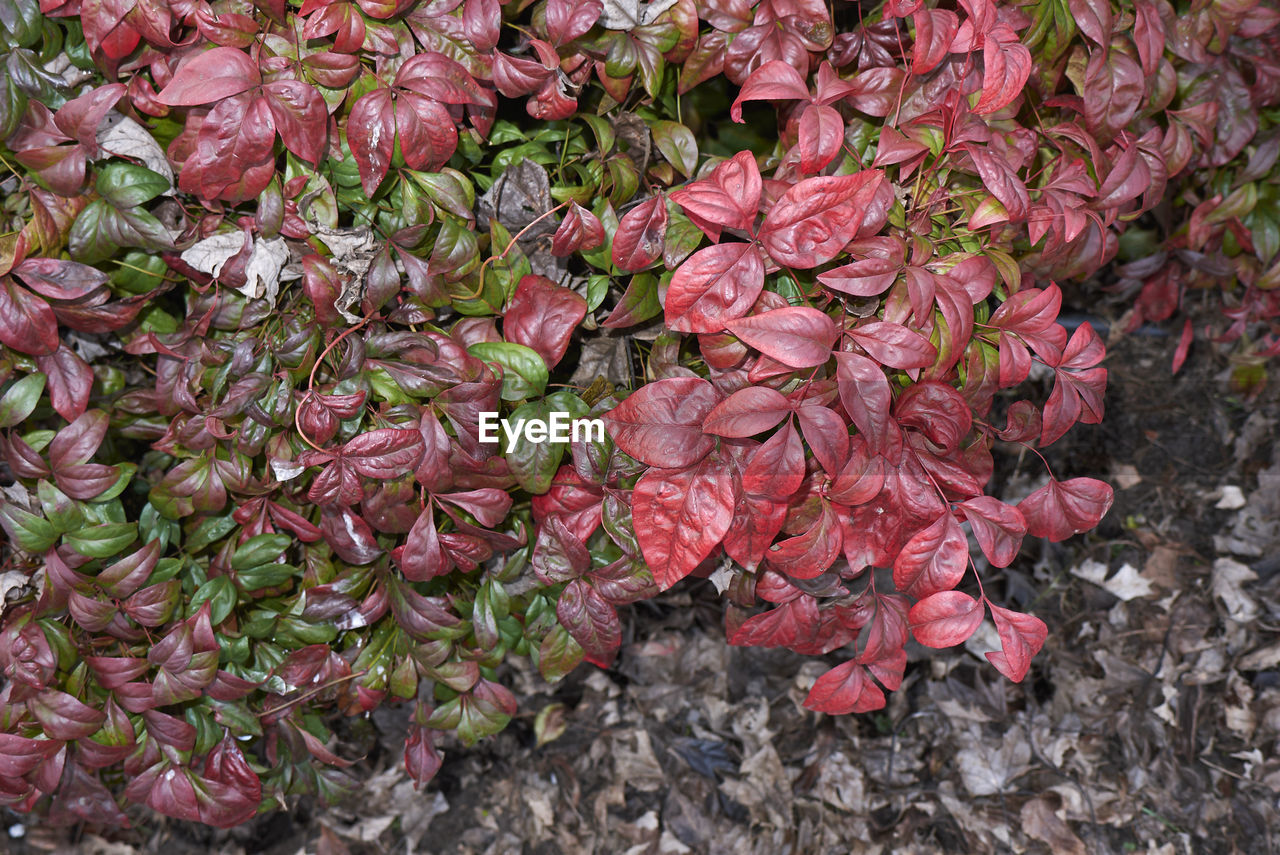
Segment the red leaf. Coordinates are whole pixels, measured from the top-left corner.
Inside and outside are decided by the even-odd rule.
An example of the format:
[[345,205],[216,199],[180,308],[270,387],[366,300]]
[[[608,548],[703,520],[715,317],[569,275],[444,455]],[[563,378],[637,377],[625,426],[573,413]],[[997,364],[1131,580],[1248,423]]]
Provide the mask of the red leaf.
[[1152,0],[1136,0],[1134,6],[1135,19],[1132,37],[1137,48],[1143,72],[1149,76],[1155,75],[1162,59],[1166,41],[1165,27],[1157,6]]
[[830,270],[818,275],[818,280],[833,290],[854,296],[869,297],[881,294],[893,285],[902,269],[902,260],[887,258],[866,258]]
[[1024,183],[1005,159],[997,156],[984,146],[968,144],[964,147],[972,158],[984,185],[1004,207],[1011,222],[1021,222],[1026,220],[1030,211],[1030,201],[1027,189]]
[[849,437],[848,426],[837,413],[825,406],[803,406],[796,412],[804,438],[812,450],[815,458],[827,473],[833,477],[843,468],[848,457],[849,447]]
[[824,673],[814,684],[804,702],[804,706],[809,709],[834,715],[867,712],[883,708],[887,702],[884,693],[869,676],[865,667],[851,660]]
[[833,259],[866,223],[881,223],[888,209],[888,202],[878,198],[884,175],[876,170],[864,170],[852,175],[804,179],[787,190],[769,211],[759,233],[759,239],[769,255],[781,265],[802,269],[815,267]]
[[1032,61],[1029,49],[1021,44],[1016,33],[1009,24],[1001,22],[984,35],[983,58],[984,67],[982,95],[973,108],[974,113],[983,114],[997,111],[1008,105],[1023,91],[1032,69]]
[[384,551],[377,542],[369,525],[349,508],[345,507],[335,508],[327,507],[322,509],[320,527],[325,540],[341,560],[356,565],[364,565],[372,562]]
[[689,466],[706,456],[714,446],[714,439],[703,432],[702,423],[718,402],[718,395],[710,383],[700,378],[667,378],[644,385],[603,417],[617,446],[635,459],[652,466],[667,468],[679,468]]
[[753,496],[748,493],[745,487],[738,498],[729,532],[725,535],[723,545],[727,555],[749,571],[754,571],[763,558],[764,553],[784,524],[787,508],[786,501],[767,496]]
[[1171,368],[1171,374],[1176,374],[1180,369],[1184,363],[1188,354],[1190,346],[1193,340],[1193,328],[1191,318],[1186,318],[1179,338],[1179,342],[1175,350]]
[[268,106],[275,128],[286,148],[304,160],[317,165],[324,155],[328,126],[328,112],[325,102],[319,92],[309,84],[295,80],[279,80],[263,85],[262,96]]
[[1109,0],[1068,0],[1068,7],[1080,31],[1093,42],[1105,50],[1109,47],[1114,30],[1114,17]]
[[715,407],[704,420],[702,428],[706,433],[729,437],[749,437],[774,427],[792,411],[791,404],[785,396],[770,387],[751,386],[735,392]]
[[670,329],[681,332],[704,333],[719,332],[729,322],[744,316],[755,303],[764,285],[764,264],[753,243],[731,242],[707,247],[698,251],[680,266],[671,281],[666,294],[664,307],[666,323]]
[[927,9],[921,8],[910,14],[915,27],[915,40],[912,48],[911,73],[915,75],[924,75],[936,68],[948,55],[950,45],[955,36],[959,26],[958,16],[953,11],[941,9]]
[[770,567],[795,579],[812,579],[824,573],[840,554],[843,541],[843,530],[830,503],[824,502],[821,513],[803,533],[780,542],[766,552],[766,558]]
[[985,494],[968,500],[959,505],[969,522],[980,547],[993,566],[1006,568],[1017,555],[1026,531],[1026,523],[1020,510]]
[[587,33],[599,18],[603,10],[602,0],[549,0],[546,6],[546,24],[548,36],[555,45],[559,46],[571,41]]
[[1032,659],[1039,652],[1047,638],[1047,627],[1043,621],[1031,615],[1016,612],[996,606],[987,601],[1003,646],[1001,651],[988,652],[986,656],[999,671],[1014,682],[1021,682],[1027,674]]
[[752,72],[743,85],[739,95],[731,107],[730,116],[734,122],[742,122],[742,104],[747,101],[772,100],[811,100],[808,86],[799,71],[783,60],[774,60],[762,64]]
[[417,724],[411,724],[404,752],[404,762],[406,770],[414,781],[415,790],[432,780],[442,765],[442,759],[436,750],[431,736],[432,730]]
[[901,426],[918,430],[932,443],[945,451],[954,451],[968,435],[972,425],[972,412],[963,397],[952,386],[936,381],[921,381],[910,386],[899,396],[894,406],[894,415]]
[[861,435],[853,438],[850,443],[850,454],[847,462],[833,482],[827,494],[831,500],[847,506],[856,506],[870,501],[880,494],[885,482],[884,458],[870,455],[867,442]]
[[236,740],[228,733],[206,758],[204,776],[207,781],[222,785],[229,789],[233,797],[225,801],[220,800],[209,810],[203,811],[202,818],[207,822],[218,827],[231,827],[247,821],[255,815],[262,800],[262,784],[260,778],[249,765]]
[[[872,360],[858,354],[837,352],[837,385],[840,398],[846,412],[865,439],[873,454],[880,454],[895,444],[894,435],[898,430],[890,414],[892,394],[888,381],[880,367]],[[899,432],[896,441],[899,445],[901,440]]]
[[414,470],[423,453],[422,436],[416,429],[383,428],[357,435],[342,448],[342,458],[356,472],[367,477],[384,480],[400,477]]
[[798,128],[798,146],[800,154],[801,171],[807,174],[812,174],[821,171],[839,155],[844,139],[845,124],[838,111],[829,106],[810,104],[801,115]]
[[437,171],[446,163],[456,150],[458,141],[457,128],[447,109],[441,104],[413,92],[401,92],[396,99],[396,128],[401,151],[409,168],[422,171]]
[[950,511],[945,511],[934,522],[914,534],[897,557],[893,568],[894,583],[897,590],[917,599],[922,599],[938,592],[953,589],[963,577],[968,565],[968,543],[962,530]]
[[804,450],[793,424],[789,420],[781,429],[756,449],[741,477],[743,491],[750,495],[781,500],[791,496],[800,487],[805,475],[805,461]]
[[797,597],[774,608],[750,618],[741,625],[729,641],[736,646],[769,647],[791,647],[798,639],[810,636],[814,627],[820,625],[821,619],[815,598],[804,593]]
[[394,152],[396,131],[395,114],[390,89],[378,88],[365,94],[356,101],[347,120],[346,127],[348,143],[359,170],[362,186],[366,194],[372,196],[386,175]]
[[549,585],[576,579],[591,568],[591,555],[581,539],[569,529],[559,514],[553,514],[544,520],[539,529],[530,563],[531,567],[539,578]]
[[664,196],[655,194],[628,212],[621,218],[614,236],[611,257],[614,265],[624,270],[639,270],[647,267],[662,256],[668,217]]
[[781,308],[730,322],[726,326],[737,337],[766,355],[792,368],[804,368],[822,365],[829,360],[839,332],[831,318],[815,308],[802,306]]
[[195,55],[181,64],[172,78],[156,97],[161,103],[171,106],[195,106],[215,102],[244,92],[260,84],[262,79],[257,66],[245,52],[231,47],[217,47]]
[[945,648],[961,644],[969,638],[982,622],[983,610],[981,603],[969,595],[959,591],[948,590],[935,593],[917,602],[909,611],[908,618],[912,634],[919,643],[931,648]]
[[394,81],[394,86],[410,90],[442,104],[465,104],[486,105],[488,100],[483,89],[461,64],[442,53],[428,51],[413,56],[400,67]]
[[5,277],[0,282],[0,342],[16,350],[35,356],[51,354],[59,348],[59,341],[57,320],[52,309],[46,301],[19,286],[11,278]]
[[670,194],[671,200],[680,206],[696,225],[713,240],[718,240],[721,227],[750,231],[753,225],[759,208],[762,185],[760,174],[753,153],[744,151],[718,165],[707,178],[693,182]]
[[568,212],[552,238],[551,253],[557,257],[565,257],[575,252],[592,250],[600,246],[605,238],[604,228],[600,220],[591,212],[582,207],[576,202],[571,201]]
[[556,605],[556,613],[561,624],[582,648],[588,661],[605,668],[611,665],[621,644],[621,626],[615,608],[603,599],[586,580],[576,579],[568,584],[561,593]]
[[633,493],[633,518],[637,537],[644,557],[660,589],[666,590],[691,573],[717,546],[730,527],[736,499],[732,475],[725,463],[716,456],[704,458],[695,468],[679,470],[649,470],[638,482]]
[[554,368],[564,356],[574,332],[586,316],[588,303],[582,296],[541,276],[525,275],[521,280],[505,311],[503,319],[503,335],[506,340],[530,347],[541,355],[549,368]]
[[937,357],[937,349],[924,336],[900,324],[879,321],[875,321],[850,330],[850,336],[877,361],[889,367],[902,369],[921,368],[931,365]]
[[1048,537],[1051,541],[1058,542],[1095,527],[1111,507],[1114,500],[1114,492],[1110,485],[1092,478],[1075,478],[1060,482],[1054,479],[1022,500],[1018,506],[1026,521],[1028,534],[1035,537]]

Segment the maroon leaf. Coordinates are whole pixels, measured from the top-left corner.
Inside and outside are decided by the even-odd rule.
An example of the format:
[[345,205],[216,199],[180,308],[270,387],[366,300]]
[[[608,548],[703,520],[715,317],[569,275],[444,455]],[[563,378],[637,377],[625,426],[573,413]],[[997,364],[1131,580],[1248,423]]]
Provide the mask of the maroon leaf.
[[932,594],[916,603],[909,611],[908,618],[912,634],[919,643],[931,648],[945,648],[961,644],[969,638],[982,622],[983,616],[982,604],[969,595],[959,591],[947,590]]
[[[879,454],[892,446],[897,429],[890,415],[892,394],[888,381],[880,367],[872,360],[858,354],[838,352],[835,356],[837,360],[837,382],[840,399],[847,413],[868,444],[873,454]],[[902,441],[898,433],[897,442]]]
[[346,129],[348,142],[360,173],[362,186],[366,194],[373,195],[386,175],[394,152],[396,131],[395,114],[390,89],[378,88],[365,94],[356,101],[347,120]]
[[262,97],[268,106],[275,128],[286,148],[304,160],[318,164],[323,157],[328,129],[328,110],[320,93],[309,84],[295,80],[279,80],[265,84],[262,88]]
[[614,265],[624,270],[639,270],[647,267],[662,256],[668,219],[664,196],[656,193],[628,212],[621,218],[614,236],[611,256]]
[[244,51],[229,47],[216,47],[210,50],[196,54],[181,64],[172,78],[156,97],[160,102],[172,106],[196,106],[210,103],[242,93],[260,84],[262,79],[257,66]]
[[93,457],[106,435],[109,420],[105,412],[95,409],[80,416],[56,435],[49,445],[49,462],[54,471],[73,465],[86,463]]
[[60,345],[54,353],[35,357],[37,368],[47,376],[48,392],[52,406],[66,420],[73,421],[86,411],[94,379],[92,370],[81,357],[65,345]]
[[1047,628],[1044,622],[1034,616],[1005,609],[988,602],[1002,645],[1002,651],[987,652],[986,656],[999,671],[1014,682],[1021,682],[1028,672],[1031,661],[1043,646],[1047,636]]
[[705,456],[714,446],[714,439],[703,432],[702,424],[719,400],[712,384],[700,378],[667,378],[644,385],[603,417],[617,446],[635,459],[652,466],[674,468],[690,466]]
[[587,33],[599,18],[603,10],[602,0],[549,0],[546,7],[546,25],[548,34],[554,44],[558,46],[571,41]]
[[924,599],[932,594],[954,588],[963,577],[968,565],[968,544],[963,532],[951,513],[947,510],[928,526],[915,533],[903,548],[894,564],[894,583],[897,590],[917,599]]
[[434,746],[431,729],[415,723],[411,724],[404,752],[404,765],[414,782],[415,790],[432,780],[441,767],[443,761]]
[[796,412],[804,438],[812,450],[815,458],[827,473],[833,477],[844,467],[849,454],[849,437],[848,426],[837,413],[825,406],[803,406]]
[[671,281],[666,294],[664,307],[666,323],[669,328],[680,332],[711,333],[721,331],[728,322],[743,317],[755,303],[764,285],[764,264],[753,243],[731,242],[716,245],[699,250],[679,267]]
[[843,531],[836,514],[830,503],[823,502],[822,511],[805,531],[798,535],[784,540],[772,547],[766,554],[769,566],[794,579],[812,579],[824,573],[840,554],[843,541]]
[[47,302],[16,284],[11,278],[0,279],[0,342],[16,350],[35,356],[40,356],[54,353],[59,347],[57,320],[52,309]]
[[322,509],[320,527],[325,540],[341,560],[357,565],[369,564],[384,552],[377,542],[369,525],[349,508],[345,507],[336,508],[326,507]]
[[411,91],[443,104],[465,104],[486,105],[488,101],[482,88],[460,63],[441,53],[427,51],[414,55],[399,68],[394,81],[394,85]]
[[592,586],[582,579],[575,579],[568,584],[561,593],[556,605],[556,611],[559,621],[584,650],[585,659],[605,669],[611,665],[621,644],[621,626],[616,610],[598,594]]
[[587,252],[597,248],[604,242],[605,232],[601,221],[591,212],[582,207],[576,202],[571,201],[568,212],[553,237],[551,248],[552,254],[558,257],[564,257],[579,251]]
[[506,340],[530,347],[541,355],[549,368],[554,368],[564,356],[574,332],[585,317],[588,303],[582,296],[541,276],[526,275],[521,280],[505,311],[503,321],[503,334]]
[[791,404],[785,396],[773,389],[757,386],[752,386],[737,391],[716,406],[703,421],[703,430],[707,433],[728,437],[749,437],[774,427],[791,412]]
[[831,318],[818,310],[807,306],[781,308],[729,322],[727,326],[735,336],[770,357],[793,368],[803,368],[821,365],[829,360],[839,332]]
[[94,268],[72,261],[47,258],[28,258],[12,271],[32,290],[47,298],[62,300],[77,300],[85,297],[108,283],[107,276]]
[[356,472],[367,477],[383,480],[397,478],[414,470],[423,452],[422,437],[418,430],[407,429],[383,428],[357,435],[342,448],[342,459]]
[[[205,822],[219,827],[231,827],[247,821],[255,815],[262,800],[262,786],[260,778],[249,765],[237,741],[228,733],[209,754],[205,760],[204,777],[208,782],[228,788],[218,793],[218,801],[205,807],[202,813]],[[211,788],[210,797],[215,794]]]
[[670,194],[671,200],[680,206],[696,225],[713,240],[718,240],[721,227],[750,231],[757,215],[762,188],[761,176],[753,154],[749,151],[743,151],[718,165],[707,178],[693,182]]
[[38,693],[28,701],[28,707],[48,736],[53,739],[70,741],[86,737],[96,732],[107,718],[104,712],[87,705],[65,692],[48,689]]
[[1061,482],[1051,478],[1050,482],[1022,500],[1018,506],[1026,521],[1028,534],[1058,542],[1095,527],[1110,508],[1114,500],[1114,491],[1108,484],[1092,478],[1075,478]]
[[660,589],[666,590],[693,571],[716,547],[729,529],[735,504],[735,493],[732,475],[727,465],[718,456],[708,456],[692,468],[677,470],[650,469],[638,482],[633,493],[633,518],[642,553]]
[[864,170],[852,175],[804,179],[787,190],[769,211],[759,233],[759,239],[770,256],[782,265],[802,269],[815,267],[833,259],[867,222],[882,222],[888,208],[878,197],[883,178],[879,171]]
[[425,581],[448,572],[454,564],[449,558],[441,545],[435,524],[433,506],[429,503],[427,507],[418,517],[408,535],[405,544],[393,554],[404,576],[411,581]]
[[1026,523],[1021,511],[990,496],[983,495],[968,500],[958,505],[963,511],[983,552],[994,567],[1007,567],[1017,555],[1026,531]]

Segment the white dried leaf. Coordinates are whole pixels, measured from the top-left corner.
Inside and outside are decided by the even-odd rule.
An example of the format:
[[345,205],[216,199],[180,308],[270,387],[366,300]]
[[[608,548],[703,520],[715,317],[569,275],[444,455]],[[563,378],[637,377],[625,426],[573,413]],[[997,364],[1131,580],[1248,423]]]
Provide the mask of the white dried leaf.
[[1218,509],[1232,510],[1241,508],[1246,505],[1246,500],[1240,487],[1233,485],[1228,485],[1221,488],[1221,497],[1214,507]]
[[1142,575],[1135,567],[1126,563],[1114,575],[1108,578],[1109,566],[1092,559],[1088,559],[1070,570],[1071,574],[1100,587],[1122,600],[1126,602],[1133,599],[1152,595],[1154,591],[1151,581]]
[[[249,299],[264,298],[273,305],[278,295],[280,272],[289,258],[289,252],[283,237],[266,240],[256,238],[245,270],[246,284],[237,290]],[[244,234],[237,232],[225,232],[213,235],[197,243],[182,253],[182,260],[198,271],[217,277],[227,261],[237,255],[244,246]]]
[[1258,577],[1250,567],[1230,558],[1222,557],[1215,561],[1212,574],[1212,590],[1215,597],[1223,602],[1231,619],[1241,622],[1248,622],[1258,615],[1258,605],[1253,599],[1244,593],[1243,586],[1249,582],[1256,581]]
[[629,30],[652,23],[659,16],[668,9],[676,5],[677,0],[653,0],[649,3],[643,5],[636,0],[604,0],[602,13],[598,22],[604,28],[616,30]]
[[107,117],[97,133],[97,143],[103,151],[115,156],[138,161],[148,169],[166,178],[171,186],[163,195],[173,195],[174,174],[164,151],[154,137],[138,122],[113,111]]
[[301,474],[306,468],[295,461],[272,458],[270,464],[274,475],[277,481],[284,482],[291,480]]

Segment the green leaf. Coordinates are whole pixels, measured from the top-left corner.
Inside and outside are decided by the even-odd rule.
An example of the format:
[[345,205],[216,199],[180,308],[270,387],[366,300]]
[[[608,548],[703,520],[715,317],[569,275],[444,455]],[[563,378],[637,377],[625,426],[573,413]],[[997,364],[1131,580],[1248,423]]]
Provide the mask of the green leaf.
[[118,210],[103,198],[90,203],[77,217],[71,228],[68,239],[68,249],[74,259],[87,264],[93,264],[111,258],[123,247],[133,247],[158,251],[172,248],[172,239],[169,232],[154,216],[142,209]]
[[82,555],[92,558],[107,558],[116,554],[136,540],[137,530],[137,523],[105,523],[83,528],[75,532],[64,535],[64,543]]
[[653,123],[650,128],[655,146],[667,161],[686,177],[690,177],[696,172],[698,153],[697,143],[691,129],[677,122],[662,120]]
[[0,524],[13,542],[26,552],[41,553],[50,548],[57,540],[59,533],[52,523],[10,503],[2,503],[0,507]]
[[471,354],[487,362],[496,362],[503,368],[502,399],[508,401],[517,401],[542,395],[549,379],[549,371],[543,358],[534,350],[523,345],[507,342],[478,342],[467,348]]
[[561,626],[556,624],[544,639],[538,650],[537,666],[542,677],[550,682],[556,682],[573,670],[583,659],[584,651],[575,639]]
[[601,305],[607,295],[611,280],[608,276],[601,274],[593,274],[588,279],[586,298],[588,311],[593,312]]
[[279,586],[293,578],[297,571],[295,566],[287,564],[267,563],[237,572],[237,579],[246,591],[252,591]]
[[47,378],[43,373],[35,372],[20,379],[11,385],[0,399],[0,428],[8,428],[16,426],[29,417],[36,407],[44,390]]
[[149,201],[170,188],[170,183],[165,177],[142,166],[116,161],[109,163],[98,172],[96,186],[99,194],[117,208],[131,208]]
[[[548,491],[564,454],[565,444],[557,442],[539,442],[519,441],[508,451],[508,442],[504,437],[502,448],[512,473],[521,487],[532,494],[538,495]],[[527,403],[517,408],[507,420],[514,426],[523,421],[539,420],[545,422],[549,419],[551,408],[546,399]]]
[[208,580],[197,589],[188,603],[187,612],[188,617],[196,614],[205,602],[209,602],[211,609],[210,621],[215,625],[219,624],[230,615],[236,604],[238,595],[232,580],[226,576],[220,576]]
[[60,532],[79,530],[84,524],[85,518],[80,506],[55,486],[42,478],[37,485],[37,494],[40,500],[44,517]]
[[195,554],[224,537],[237,525],[231,515],[219,517],[207,518],[200,523],[190,537],[186,538],[184,546],[187,553]]
[[231,565],[234,570],[241,571],[267,564],[282,556],[293,539],[288,535],[275,533],[273,534],[262,534],[252,537],[244,544],[237,548],[231,559]]

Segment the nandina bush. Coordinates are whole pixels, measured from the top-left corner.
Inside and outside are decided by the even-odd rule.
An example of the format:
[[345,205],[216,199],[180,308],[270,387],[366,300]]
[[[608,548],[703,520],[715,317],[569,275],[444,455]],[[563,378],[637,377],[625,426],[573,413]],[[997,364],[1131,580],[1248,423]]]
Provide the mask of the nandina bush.
[[[1064,282],[1094,274],[1121,252],[1129,280],[1172,262],[1195,265],[1215,240],[1258,295],[1267,241],[1240,260],[1252,210],[1205,208],[1186,247],[1156,206],[1168,195],[1228,190],[1238,175],[1266,185],[1274,158],[1242,107],[1273,104],[1274,15],[1265,9],[1071,3],[839,6],[797,0],[733,3],[608,0],[122,4],[5,3],[6,61],[0,121],[8,170],[0,295],[0,447],[5,465],[0,792],[7,804],[123,824],[140,803],[175,817],[232,826],[301,792],[337,793],[351,785],[340,720],[397,700],[413,705],[404,763],[419,783],[435,775],[443,733],[468,743],[503,728],[518,707],[501,674],[508,655],[526,656],[552,681],[585,660],[608,667],[621,644],[618,607],[702,574],[727,592],[729,641],[844,657],[815,684],[806,704],[830,713],[877,709],[902,681],[908,635],[933,648],[964,642],[990,612],[1003,646],[988,657],[1003,674],[1021,681],[1049,628],[988,598],[983,573],[1015,561],[1025,534],[1059,540],[1094,527],[1111,503],[1111,489],[1095,479],[1048,480],[1015,505],[999,500],[991,451],[997,441],[1040,447],[1103,415],[1103,344],[1087,323],[1070,335],[1057,321]],[[481,441],[482,412],[520,423],[559,413],[606,419],[609,435],[564,442]],[[1047,398],[1016,395],[1036,363],[1051,383]]]

